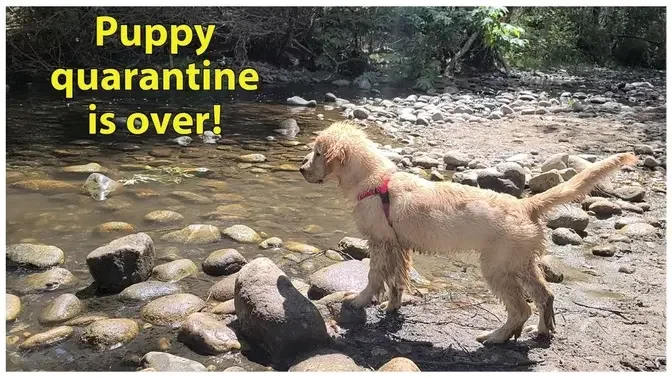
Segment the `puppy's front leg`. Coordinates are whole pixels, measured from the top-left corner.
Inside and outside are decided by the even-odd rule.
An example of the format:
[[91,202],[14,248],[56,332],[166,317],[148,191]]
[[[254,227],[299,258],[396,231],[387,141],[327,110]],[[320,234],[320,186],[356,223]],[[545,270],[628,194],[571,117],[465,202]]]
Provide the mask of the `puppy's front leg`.
[[384,289],[384,278],[382,270],[377,267],[373,262],[373,256],[371,256],[372,261],[370,265],[370,269],[368,275],[368,282],[366,287],[358,294],[350,294],[343,300],[353,307],[358,308],[362,308],[371,304],[374,296],[379,295]]

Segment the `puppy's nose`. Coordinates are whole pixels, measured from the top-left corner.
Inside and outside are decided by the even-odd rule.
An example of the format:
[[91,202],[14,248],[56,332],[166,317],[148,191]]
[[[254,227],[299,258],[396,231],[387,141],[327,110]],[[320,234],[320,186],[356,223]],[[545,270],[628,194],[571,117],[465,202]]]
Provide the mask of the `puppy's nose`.
[[300,170],[300,173],[304,174],[305,172],[305,168],[304,167],[300,167],[299,172]]

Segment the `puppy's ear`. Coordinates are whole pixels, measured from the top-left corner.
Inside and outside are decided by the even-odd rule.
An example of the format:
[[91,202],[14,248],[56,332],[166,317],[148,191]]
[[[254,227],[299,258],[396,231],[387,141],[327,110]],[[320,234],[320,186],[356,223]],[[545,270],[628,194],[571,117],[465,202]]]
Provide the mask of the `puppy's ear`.
[[326,147],[325,154],[325,159],[327,164],[332,162],[336,162],[343,166],[347,158],[347,153],[345,143],[339,142],[332,139],[325,143]]

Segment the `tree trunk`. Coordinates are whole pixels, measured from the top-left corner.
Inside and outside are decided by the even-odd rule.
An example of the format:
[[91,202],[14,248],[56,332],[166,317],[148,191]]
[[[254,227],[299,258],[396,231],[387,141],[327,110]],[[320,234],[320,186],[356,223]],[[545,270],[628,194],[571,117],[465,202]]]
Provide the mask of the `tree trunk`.
[[448,76],[453,74],[455,67],[457,63],[469,50],[477,38],[480,34],[480,31],[475,31],[469,38],[466,42],[458,52],[453,58],[447,68],[443,76]]

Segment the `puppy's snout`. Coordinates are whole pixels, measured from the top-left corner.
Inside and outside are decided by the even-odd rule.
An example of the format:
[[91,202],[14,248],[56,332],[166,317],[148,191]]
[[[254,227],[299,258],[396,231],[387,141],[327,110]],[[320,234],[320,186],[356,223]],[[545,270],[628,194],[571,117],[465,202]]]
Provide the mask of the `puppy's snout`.
[[305,174],[306,169],[304,168],[306,167],[302,166],[299,168],[300,173]]

